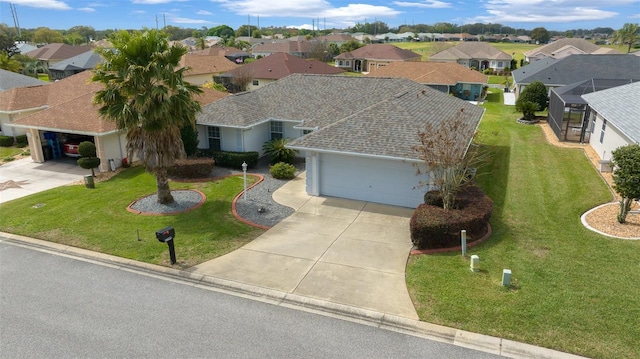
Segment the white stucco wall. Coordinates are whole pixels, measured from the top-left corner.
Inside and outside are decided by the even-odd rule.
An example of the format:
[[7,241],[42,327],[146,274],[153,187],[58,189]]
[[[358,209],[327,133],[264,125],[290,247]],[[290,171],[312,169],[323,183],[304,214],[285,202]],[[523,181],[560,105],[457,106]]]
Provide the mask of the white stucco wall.
[[612,156],[612,151],[619,147],[635,143],[616,128],[614,124],[609,121],[607,121],[602,142],[600,142],[601,134],[602,133],[603,117],[599,114],[597,114],[595,119],[594,130],[590,137],[589,143],[597,154],[601,160],[611,160]]

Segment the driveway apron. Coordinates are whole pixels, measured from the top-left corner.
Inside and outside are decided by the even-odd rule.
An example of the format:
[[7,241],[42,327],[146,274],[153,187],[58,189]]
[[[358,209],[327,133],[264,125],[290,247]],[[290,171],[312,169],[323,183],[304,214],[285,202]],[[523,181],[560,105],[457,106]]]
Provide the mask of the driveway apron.
[[407,291],[405,279],[405,269],[407,258],[412,247],[409,230],[409,219],[414,210],[405,208],[330,197],[315,197],[305,194],[305,172],[273,193],[274,201],[297,209],[294,213],[245,246],[231,253],[188,269],[188,271],[318,299],[377,311],[418,320],[417,314]]

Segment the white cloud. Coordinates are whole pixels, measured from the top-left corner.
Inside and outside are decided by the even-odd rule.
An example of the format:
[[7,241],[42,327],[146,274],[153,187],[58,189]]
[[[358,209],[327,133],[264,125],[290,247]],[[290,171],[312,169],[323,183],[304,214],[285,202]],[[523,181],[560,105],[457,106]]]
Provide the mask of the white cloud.
[[445,8],[449,8],[453,5],[444,1],[434,0],[422,0],[424,1],[416,2],[394,1],[393,4],[397,6],[404,7],[430,8],[439,9]]
[[130,13],[139,15],[143,14],[146,14],[146,11],[140,10],[134,10]]
[[181,17],[169,16],[170,17],[166,20],[169,22],[180,24],[194,24],[198,25],[203,24],[211,24],[211,22],[206,20],[198,19],[194,19]]
[[214,15],[210,12],[205,10],[200,10],[196,12],[196,14],[201,15]]
[[488,14],[484,16],[479,16],[472,19],[468,19],[467,22],[482,22],[505,23],[513,22],[526,23],[546,23],[553,22],[562,23],[580,21],[588,21],[601,20],[614,17],[619,14],[612,11],[602,10],[606,7],[631,3],[636,0],[612,0],[596,4],[579,0],[489,0],[484,6]]
[[58,0],[0,0],[0,2],[10,2],[16,5],[28,7],[41,8],[57,10],[70,10],[71,8],[66,2]]
[[183,2],[188,0],[131,0],[132,3],[135,4],[150,5],[165,4],[175,2]]
[[85,12],[89,13],[97,11],[96,10],[90,7],[85,7],[81,8],[78,8],[79,11]]

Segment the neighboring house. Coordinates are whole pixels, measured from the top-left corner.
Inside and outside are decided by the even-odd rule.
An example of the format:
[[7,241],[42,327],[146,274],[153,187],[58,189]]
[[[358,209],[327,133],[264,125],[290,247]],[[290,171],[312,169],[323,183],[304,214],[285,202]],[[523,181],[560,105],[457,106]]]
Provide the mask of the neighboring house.
[[258,90],[230,96],[205,106],[196,119],[200,145],[211,150],[238,151],[256,151],[263,155],[263,143],[275,138],[293,138],[288,147],[302,151],[306,161],[306,190],[308,194],[340,197],[414,208],[423,202],[423,196],[429,187],[415,188],[420,181],[429,181],[427,175],[417,176],[415,165],[422,162],[411,147],[419,144],[418,131],[423,130],[427,124],[435,125],[452,119],[462,111],[466,117],[460,133],[459,151],[465,151],[481,119],[484,109],[407,79],[293,74]]
[[336,68],[318,60],[307,60],[299,57],[284,53],[278,53],[265,57],[244,65],[233,70],[214,77],[214,82],[223,84],[231,92],[239,92],[242,90],[236,88],[234,79],[244,78],[244,81],[248,81],[246,91],[252,91],[285,77],[295,73],[327,75],[335,75],[343,73],[343,69]]
[[245,59],[252,57],[248,52],[233,47],[219,46],[212,46],[203,50],[199,50],[191,52],[192,54],[197,55],[204,55],[219,56],[224,57],[231,61],[235,63],[244,63]]
[[338,47],[350,41],[358,41],[357,39],[348,34],[340,34],[334,33],[329,35],[321,36],[317,37],[314,41],[318,41],[322,43],[326,43],[328,44],[333,43],[337,45]]
[[12,88],[21,87],[34,86],[47,84],[48,82],[43,81],[33,77],[20,74],[9,71],[0,68],[0,92],[12,89]]
[[[9,114],[11,122],[6,125],[27,134],[31,156],[34,162],[40,163],[62,157],[61,145],[69,136],[81,137],[96,144],[97,154],[101,160],[100,171],[108,171],[110,159],[118,168],[126,156],[126,143],[125,134],[116,130],[115,122],[102,119],[97,112],[98,106],[93,103],[94,93],[102,88],[101,84],[88,81],[92,75],[92,71],[85,71],[45,86],[17,88],[0,93],[0,117]],[[228,94],[208,89],[203,89],[204,93],[195,98],[203,105],[226,96]]]
[[28,44],[24,42],[16,42],[16,46],[20,54],[26,54],[26,53],[37,49],[37,47],[30,44]]
[[184,79],[192,84],[201,85],[207,82],[212,82],[214,77],[219,74],[236,69],[240,66],[225,57],[216,55],[184,54],[180,61],[180,67],[187,67],[190,69],[184,73]]
[[442,51],[430,56],[429,61],[448,62],[455,62],[468,68],[476,69],[482,71],[486,69],[492,69],[499,72],[511,66],[512,56],[484,42],[464,42],[460,44]]
[[60,43],[52,43],[28,52],[25,55],[38,60],[47,68],[59,62],[92,50],[92,46],[72,46]]
[[258,44],[252,47],[252,55],[254,58],[265,57],[277,53],[285,53],[302,58],[307,58],[312,54],[315,43],[306,41],[297,41],[277,40],[277,42]]
[[[28,76],[11,72],[6,70],[0,69],[0,134],[7,136],[14,136],[26,134],[24,130],[17,130],[8,126],[13,120],[32,112],[34,110],[27,108],[15,107],[16,102],[23,98],[22,94],[28,92],[28,88],[35,88],[33,91],[39,92],[39,89],[50,83]],[[41,106],[36,102],[32,104],[36,108]]]
[[611,160],[611,152],[621,146],[632,144],[640,144],[640,100],[640,81],[630,84],[621,86],[588,94],[582,95],[583,99],[587,102],[589,111],[589,127],[591,134],[589,142],[602,161],[606,162]]
[[628,84],[634,82],[639,81],[640,79],[591,79],[577,83],[550,89],[550,94],[548,114],[548,122],[550,127],[560,141],[570,141],[584,143],[589,142],[590,136],[588,116],[585,116],[586,112],[587,103],[582,97],[582,95]]
[[405,78],[426,85],[445,93],[449,93],[464,100],[479,100],[484,96],[488,81],[488,76],[455,63],[435,62],[395,62],[370,72],[367,76],[386,77],[394,77]]
[[340,54],[334,58],[336,67],[357,72],[369,72],[377,68],[385,66],[393,62],[400,61],[420,61],[422,56],[409,50],[401,49],[393,45],[387,44],[371,44],[359,48],[353,51]]
[[552,88],[562,86],[592,79],[619,79],[623,80],[640,79],[640,57],[618,54],[616,55],[573,55],[561,59],[547,58],[537,61],[513,71],[512,75],[514,80],[514,90],[516,99],[527,85],[535,81],[542,82],[548,88]]
[[600,47],[591,42],[578,38],[563,38],[556,41],[526,52],[524,53],[526,61],[530,63],[549,57],[559,59],[576,54],[619,54],[619,52],[613,49]]
[[68,77],[83,71],[93,69],[100,63],[104,61],[101,55],[91,50],[81,54],[59,62],[49,67],[49,77],[51,81],[58,80]]

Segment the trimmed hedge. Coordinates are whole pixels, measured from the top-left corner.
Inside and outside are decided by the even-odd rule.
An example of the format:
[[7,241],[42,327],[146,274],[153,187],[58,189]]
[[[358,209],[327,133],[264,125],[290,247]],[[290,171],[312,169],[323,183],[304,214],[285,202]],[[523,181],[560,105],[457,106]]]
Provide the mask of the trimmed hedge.
[[175,162],[174,166],[168,168],[168,175],[177,178],[205,178],[210,177],[215,163],[212,158],[206,158],[201,158],[179,160]]
[[410,220],[410,228],[412,243],[419,249],[449,248],[460,245],[460,230],[466,230],[468,241],[472,241],[478,239],[485,234],[492,209],[492,202],[477,186],[467,186],[459,192],[457,199],[458,209],[444,210],[441,206],[422,204],[416,209]]
[[17,147],[23,147],[27,145],[28,143],[27,135],[25,134],[23,135],[19,135],[15,137]]
[[1,137],[0,135],[0,147],[11,147],[14,143],[14,137],[10,136],[6,136],[2,135]]
[[279,162],[269,167],[269,171],[272,176],[277,179],[293,179],[295,176],[296,167],[294,165],[283,162]]
[[215,161],[216,165],[223,167],[233,168],[241,170],[242,168],[242,163],[246,162],[249,168],[253,168],[257,165],[259,157],[259,152],[239,152],[219,151],[215,151],[210,153]]

